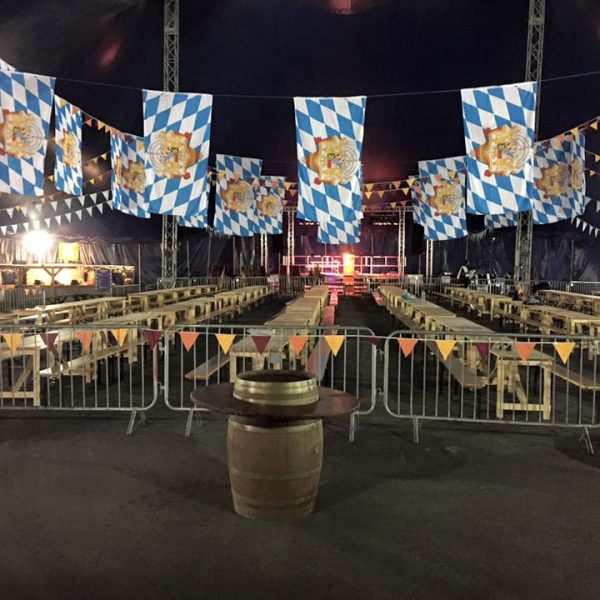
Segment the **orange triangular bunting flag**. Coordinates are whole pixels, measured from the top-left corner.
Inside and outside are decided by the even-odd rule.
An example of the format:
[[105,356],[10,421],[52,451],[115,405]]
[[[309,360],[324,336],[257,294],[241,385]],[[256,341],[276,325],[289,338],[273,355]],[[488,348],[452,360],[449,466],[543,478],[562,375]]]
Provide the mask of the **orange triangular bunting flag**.
[[22,343],[23,337],[23,333],[4,333],[3,337],[11,352],[13,355],[16,350]]
[[231,347],[235,338],[235,334],[231,334],[217,333],[215,335],[223,353],[227,354]]
[[575,346],[575,342],[554,342],[554,347],[556,351],[559,355],[564,365],[567,363],[572,352]]
[[196,332],[186,331],[180,331],[179,334],[183,345],[187,352],[191,349],[199,335],[200,334]]
[[81,342],[83,349],[87,351],[90,349],[91,343],[94,333],[91,331],[75,331],[75,337]]
[[456,340],[436,340],[436,344],[444,360],[448,358],[456,345]]
[[117,329],[112,329],[110,330],[112,334],[115,338],[120,348],[121,347],[122,347],[127,337],[128,331],[128,329],[124,328],[121,328]]
[[337,355],[345,339],[345,335],[325,335],[324,337],[326,341],[334,356],[338,356]]
[[515,342],[515,349],[519,356],[522,360],[527,361],[531,355],[534,349],[536,344],[531,342]]
[[289,336],[289,342],[296,356],[299,356],[301,353],[308,340],[308,336]]
[[369,199],[370,201],[371,195],[372,197],[372,192],[370,191],[365,191],[365,195],[368,201]]
[[404,357],[409,357],[413,351],[415,347],[418,342],[418,339],[410,338],[399,338],[398,341],[402,350]]

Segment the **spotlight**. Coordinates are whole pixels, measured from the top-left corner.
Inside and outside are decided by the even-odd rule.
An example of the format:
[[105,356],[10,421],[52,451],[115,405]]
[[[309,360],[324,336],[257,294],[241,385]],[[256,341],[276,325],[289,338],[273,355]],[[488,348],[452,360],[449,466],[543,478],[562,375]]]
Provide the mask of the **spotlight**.
[[23,237],[24,245],[26,252],[35,256],[39,259],[43,258],[51,248],[54,240],[52,235],[45,231],[31,231]]

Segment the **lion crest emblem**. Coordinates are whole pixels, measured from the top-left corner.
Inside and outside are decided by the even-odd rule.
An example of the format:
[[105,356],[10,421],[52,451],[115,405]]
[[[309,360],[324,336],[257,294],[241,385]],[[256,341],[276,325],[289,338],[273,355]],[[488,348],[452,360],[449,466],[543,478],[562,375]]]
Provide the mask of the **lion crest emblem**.
[[81,153],[79,141],[75,134],[67,131],[63,134],[62,138],[58,141],[58,144],[62,150],[64,164],[71,168],[76,167],[81,161]]
[[190,147],[191,134],[187,133],[181,133],[172,131],[162,131],[156,134],[150,144],[149,149],[149,160],[152,166],[158,175],[170,179],[181,178],[186,179],[190,178],[189,168],[202,159],[201,153],[197,150]]
[[541,191],[545,199],[566,194],[569,182],[569,170],[566,164],[555,164],[551,166],[541,169],[542,175],[535,183],[536,188]]
[[30,158],[42,147],[45,139],[41,119],[37,116],[25,111],[16,111],[2,110],[3,121],[0,125],[0,142],[1,144],[0,153],[9,155],[19,159]]
[[575,192],[579,192],[583,190],[585,182],[584,173],[584,164],[582,158],[576,157],[570,162],[569,167],[570,183],[571,187]]
[[318,185],[322,183],[334,185],[349,183],[359,168],[359,154],[355,143],[348,138],[335,136],[324,138],[315,138],[317,149],[306,157],[306,166],[318,174],[313,181]]
[[222,197],[225,209],[234,212],[245,212],[251,208],[255,199],[254,187],[247,181],[239,179],[231,179],[227,183],[227,187],[222,192]]
[[434,193],[429,203],[431,207],[435,209],[435,215],[449,215],[457,213],[461,206],[463,199],[462,189],[459,183],[453,182],[445,181],[438,185],[434,186]]
[[506,125],[493,129],[486,128],[484,131],[486,142],[475,149],[474,154],[477,160],[487,165],[485,172],[486,176],[498,175],[507,176],[518,173],[523,169],[528,159],[531,147],[530,140],[524,127],[517,125]]
[[261,195],[257,203],[257,209],[260,215],[266,217],[277,217],[281,212],[283,208],[281,199],[278,195],[272,194],[265,194]]

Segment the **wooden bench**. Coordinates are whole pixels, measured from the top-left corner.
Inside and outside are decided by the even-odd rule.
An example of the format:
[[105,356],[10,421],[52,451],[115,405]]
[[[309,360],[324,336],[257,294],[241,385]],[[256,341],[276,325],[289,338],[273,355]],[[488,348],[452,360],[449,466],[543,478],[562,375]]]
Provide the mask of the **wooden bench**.
[[[306,371],[316,377],[317,381],[320,382],[323,380],[328,362],[331,354],[331,350],[325,338],[321,337],[310,353],[307,360]],[[322,322],[322,326],[333,326],[335,319],[335,305],[330,305],[325,307]],[[324,330],[325,335],[337,335],[337,330]]]
[[211,357],[206,361],[191,371],[185,374],[185,380],[199,380],[206,381],[214,374],[218,372],[221,368],[229,364],[230,360],[229,354],[224,354],[220,352]]
[[570,384],[574,385],[585,391],[596,391],[600,390],[600,375],[595,379],[577,370],[568,369],[566,366],[555,363],[552,367],[551,372],[554,376],[565,381]]
[[50,367],[44,369],[39,372],[40,377],[55,379],[64,376],[80,376],[85,377],[87,382],[94,380],[97,375],[97,366],[98,362],[121,353],[122,349],[118,346],[111,346],[94,352],[94,354],[86,353],[76,358],[58,363],[56,363]]

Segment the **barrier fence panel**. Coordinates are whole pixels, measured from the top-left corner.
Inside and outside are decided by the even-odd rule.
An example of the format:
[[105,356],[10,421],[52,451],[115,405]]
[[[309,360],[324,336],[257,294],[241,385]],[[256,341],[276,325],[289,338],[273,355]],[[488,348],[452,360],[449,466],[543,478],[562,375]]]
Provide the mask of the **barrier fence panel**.
[[45,306],[46,302],[46,296],[43,289],[36,290],[32,289],[15,288],[15,289],[0,290],[0,312],[4,313],[40,306]]
[[4,324],[0,329],[0,410],[55,411],[124,412],[131,413],[127,432],[132,433],[137,415],[145,421],[145,412],[155,405],[159,393],[158,374],[158,350],[148,348],[143,330],[137,327],[102,328],[90,323],[75,326],[38,325],[18,327]]
[[395,331],[384,342],[383,401],[386,411],[393,417],[413,420],[413,438],[418,442],[420,423],[425,420],[559,427],[579,428],[589,451],[594,452],[588,431],[599,426],[600,369],[598,362],[600,344],[597,337],[574,337],[503,334],[492,335],[402,331]]
[[[347,327],[336,325],[329,327],[250,325],[227,324],[194,326],[166,330],[164,340],[164,400],[169,409],[187,413],[186,435],[190,434],[194,415],[206,411],[194,407],[189,394],[198,387],[216,383],[234,382],[237,373],[257,369],[276,369],[307,370],[316,376],[321,385],[354,393],[361,401],[360,409],[350,420],[350,439],[353,440],[357,424],[356,416],[373,412],[376,399],[376,348],[373,342],[373,332],[366,328]],[[328,342],[325,336],[331,336]],[[333,352],[330,343],[337,352]]]

